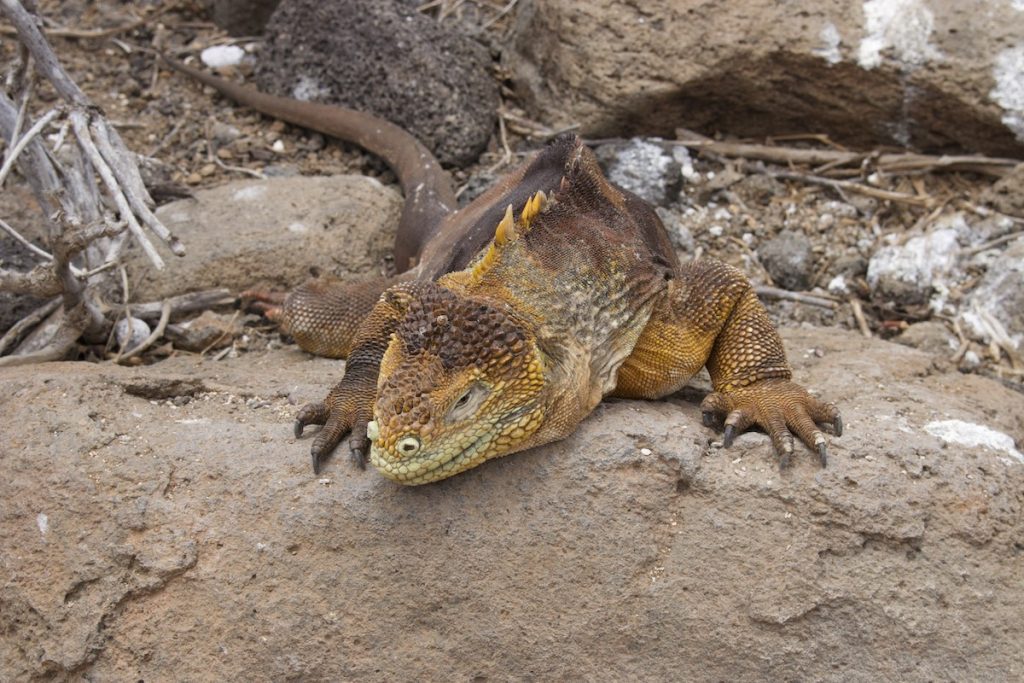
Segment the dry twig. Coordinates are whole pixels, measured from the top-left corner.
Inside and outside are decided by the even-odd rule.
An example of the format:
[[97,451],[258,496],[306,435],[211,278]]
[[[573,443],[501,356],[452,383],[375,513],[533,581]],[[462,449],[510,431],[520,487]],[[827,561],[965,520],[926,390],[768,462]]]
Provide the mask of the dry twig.
[[[18,360],[0,359],[1,365],[63,358],[86,329],[95,332],[110,325],[101,311],[101,297],[86,291],[99,292],[110,263],[116,261],[125,242],[124,230],[128,228],[155,266],[162,267],[162,260],[143,228],[163,241],[174,255],[183,255],[185,249],[152,213],[153,202],[143,184],[134,156],[128,151],[117,132],[66,73],[39,28],[39,21],[17,0],[0,0],[0,10],[17,32],[21,46],[21,65],[16,65],[19,107],[5,94],[0,92],[0,130],[7,142],[7,152],[0,173],[1,185],[15,164],[29,182],[46,219],[51,253],[29,246],[44,262],[26,274],[0,270],[0,289],[49,297],[60,293],[63,312],[49,342],[32,341],[33,348],[15,348]],[[63,104],[50,110],[21,134],[28,99],[32,91],[32,75],[27,68],[29,54],[39,75],[51,82]],[[49,125],[63,119],[59,144],[69,129],[77,145],[59,160],[41,144],[39,137]],[[10,225],[2,224],[5,231],[27,244]],[[94,177],[98,174],[109,200],[104,199]],[[117,208],[116,218],[108,209],[108,201]]]
[[172,312],[172,307],[170,301],[164,301],[161,305],[161,314],[157,325],[146,339],[136,346],[117,355],[113,361],[121,363],[130,358],[137,356],[147,349],[154,343],[163,336]]
[[855,297],[850,297],[849,301],[852,311],[862,335],[867,338],[872,338],[873,336],[863,311],[863,307],[861,301]]
[[756,144],[723,142],[714,140],[685,129],[676,132],[680,139],[671,143],[698,150],[707,150],[723,156],[759,160],[782,165],[825,165],[814,172],[819,173],[841,166],[866,162],[872,170],[891,175],[918,174],[944,171],[949,172],[972,172],[1000,177],[1010,172],[1021,161],[1016,159],[987,157],[979,155],[941,156],[908,153],[870,154],[832,150],[808,149]]
[[[237,297],[229,290],[220,287],[219,289],[206,290],[173,297],[166,300],[170,304],[172,319],[181,316],[212,308],[234,304]],[[134,317],[145,320],[157,319],[162,313],[164,302],[151,302],[131,305],[131,312]],[[118,313],[123,312],[125,306],[115,309]]]
[[936,200],[929,196],[922,197],[905,193],[890,191],[851,181],[840,180],[791,171],[774,171],[766,168],[758,171],[775,179],[792,180],[828,187],[842,194],[844,190],[868,196],[885,201],[890,201],[928,208],[934,207]]
[[830,309],[835,309],[837,302],[833,299],[822,296],[786,290],[774,287],[762,286],[758,286],[754,288],[759,297],[772,299],[789,300],[808,305]]

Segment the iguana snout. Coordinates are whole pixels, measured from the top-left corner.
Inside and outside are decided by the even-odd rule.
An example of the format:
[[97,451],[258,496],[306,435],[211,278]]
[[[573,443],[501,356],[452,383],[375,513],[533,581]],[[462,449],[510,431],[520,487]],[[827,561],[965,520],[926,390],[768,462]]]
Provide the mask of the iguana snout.
[[530,332],[519,321],[485,301],[462,297],[440,286],[434,286],[408,303],[407,310],[382,359],[374,415],[366,430],[371,443],[370,462],[387,477],[404,484],[422,484],[447,477],[491,459],[526,448],[543,421],[544,376],[541,355]]

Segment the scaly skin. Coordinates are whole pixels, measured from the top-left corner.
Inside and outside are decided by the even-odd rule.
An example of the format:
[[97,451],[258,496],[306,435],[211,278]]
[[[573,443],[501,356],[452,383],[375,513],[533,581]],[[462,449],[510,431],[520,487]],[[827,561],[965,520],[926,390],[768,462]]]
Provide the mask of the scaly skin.
[[[742,273],[711,259],[680,266],[664,249],[660,224],[650,208],[605,181],[588,149],[577,143],[568,159],[563,181],[548,200],[540,194],[500,222],[490,245],[464,270],[446,274],[436,281],[403,285],[384,294],[356,339],[346,375],[327,400],[299,416],[298,431],[306,424],[328,422],[314,446],[314,465],[351,429],[350,445],[360,460],[369,437],[371,463],[387,477],[403,484],[421,484],[443,479],[489,460],[568,436],[605,395],[657,398],[679,390],[695,372],[707,364],[715,390],[703,403],[706,421],[725,417],[727,446],[736,433],[757,423],[769,433],[785,464],[793,452],[791,429],[825,461],[825,437],[818,424],[829,424],[837,435],[842,430],[838,411],[793,384],[780,339]],[[363,359],[373,357],[381,345],[387,348],[371,368]]]

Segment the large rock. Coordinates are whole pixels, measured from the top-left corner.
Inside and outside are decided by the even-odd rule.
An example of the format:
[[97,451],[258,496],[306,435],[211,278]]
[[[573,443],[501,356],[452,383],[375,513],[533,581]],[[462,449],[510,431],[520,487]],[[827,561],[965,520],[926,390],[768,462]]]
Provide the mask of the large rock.
[[384,258],[391,253],[401,207],[401,197],[397,191],[363,175],[308,177],[280,177],[234,182],[213,189],[197,191],[193,198],[163,205],[156,214],[184,243],[187,251],[185,258],[167,257],[165,271],[155,270],[136,247],[131,250],[128,261],[133,283],[131,290],[134,301],[156,300],[186,292],[221,287],[238,291],[255,286],[289,288],[304,282],[314,270],[343,277],[377,272]]
[[520,4],[515,33],[503,57],[519,93],[535,116],[557,128],[578,122],[584,134],[599,137],[644,134],[671,135],[678,126],[746,135],[823,132],[855,146],[897,143],[932,150],[959,148],[1006,155],[1024,153],[1024,90],[1020,76],[1024,68],[1024,10],[1011,0],[971,3],[954,0],[778,1],[772,0],[654,0],[646,2],[535,0]]
[[803,232],[795,230],[784,230],[775,237],[767,241],[757,249],[758,257],[776,284],[785,289],[798,291],[809,289],[814,272],[814,256],[811,242]]
[[280,0],[206,0],[210,14],[215,24],[232,35],[239,36],[250,36],[260,34],[275,9],[280,4]]
[[257,81],[265,91],[292,98],[338,104],[377,115],[408,130],[433,151],[442,163],[462,166],[474,162],[485,147],[493,131],[499,102],[497,81],[491,76],[491,57],[481,44],[455,30],[453,22],[443,24],[415,10],[417,4],[395,0],[347,0],[343,2],[317,2],[313,0],[284,0],[266,26],[266,42],[257,70]]
[[938,290],[946,289],[951,274],[956,266],[959,250],[957,230],[946,228],[909,238],[905,243],[883,246],[872,255],[867,269],[867,281],[876,297],[902,305],[924,304]]
[[213,362],[181,357],[143,368],[63,363],[0,371],[0,655],[4,680],[479,680],[1016,680],[1024,676],[1023,462],[1024,397],[978,376],[938,373],[927,354],[848,333],[791,329],[784,334],[800,378],[843,407],[848,433],[830,442],[831,465],[825,470],[802,448],[792,470],[780,474],[765,435],[747,433],[727,452],[708,445],[718,436],[701,426],[697,394],[661,402],[614,401],[604,404],[567,440],[491,463],[433,486],[403,489],[337,455],[320,478],[310,474],[307,438],[296,443],[289,427],[298,403],[321,398],[341,365],[288,349]]

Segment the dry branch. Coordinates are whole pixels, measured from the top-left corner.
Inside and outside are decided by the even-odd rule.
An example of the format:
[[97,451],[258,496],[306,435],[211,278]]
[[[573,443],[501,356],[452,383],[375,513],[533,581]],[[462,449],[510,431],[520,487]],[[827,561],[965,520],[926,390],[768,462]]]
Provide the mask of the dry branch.
[[[229,290],[221,288],[196,292],[169,298],[165,301],[170,305],[172,317],[177,317],[211,308],[233,304],[238,298]],[[161,315],[164,302],[151,302],[140,304],[132,304],[130,308],[133,316],[140,319],[149,320],[157,318]]]
[[755,292],[759,297],[768,299],[787,300],[793,301],[804,304],[829,309],[836,309],[837,301],[823,296],[791,291],[774,287],[764,286],[755,286]]
[[955,156],[939,156],[907,153],[869,154],[831,150],[807,149],[765,145],[717,141],[681,128],[677,133],[682,138],[672,143],[696,150],[704,150],[728,157],[758,160],[783,165],[791,164],[829,167],[816,169],[818,174],[836,167],[867,162],[873,170],[892,175],[929,173],[941,171],[954,172],[972,172],[1000,177],[1010,172],[1022,160],[1005,158],[995,158],[977,155]]
[[123,352],[118,354],[114,361],[119,363],[140,354],[161,338],[165,331],[171,315],[172,308],[169,301],[164,301],[161,305],[161,314],[157,325],[148,337],[136,346]]
[[45,304],[39,307],[10,328],[0,340],[0,354],[4,353],[26,333],[53,313],[60,306],[61,302],[60,298],[54,298]]
[[778,171],[767,169],[758,169],[761,173],[777,179],[792,180],[828,187],[840,192],[847,191],[865,195],[881,200],[897,202],[921,207],[932,208],[937,201],[929,196],[914,195],[885,190],[861,183],[850,181],[827,178],[810,174],[788,171]]
[[[45,262],[25,274],[0,269],[0,291],[12,291],[46,297],[60,294],[64,314],[48,342],[33,339],[31,350],[24,344],[14,351],[20,360],[0,359],[3,365],[64,357],[84,331],[107,328],[112,323],[103,316],[100,291],[110,265],[118,260],[128,230],[157,269],[164,267],[162,259],[146,232],[157,236],[175,255],[184,255],[183,246],[152,213],[153,202],[145,188],[134,157],[111,124],[66,73],[39,28],[39,21],[17,0],[0,0],[0,12],[12,23],[21,44],[21,63],[15,65],[19,94],[12,98],[0,92],[0,130],[7,142],[7,152],[0,170],[0,186],[16,164],[31,186],[47,219],[49,252],[31,244],[4,222],[1,226]],[[31,60],[37,73],[51,82],[64,104],[49,110],[22,134],[32,90]],[[61,120],[61,141],[69,129],[76,144],[59,160],[40,143],[41,133]],[[116,216],[106,207],[114,205]]]

